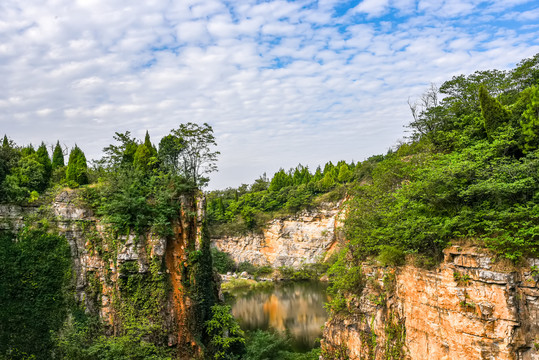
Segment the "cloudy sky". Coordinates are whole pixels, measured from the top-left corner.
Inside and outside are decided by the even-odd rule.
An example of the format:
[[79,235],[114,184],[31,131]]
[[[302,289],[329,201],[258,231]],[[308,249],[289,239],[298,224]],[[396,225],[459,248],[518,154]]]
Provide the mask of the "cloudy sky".
[[373,154],[383,153],[405,135],[405,125],[412,119],[406,101],[417,97],[433,82],[439,84],[455,75],[482,69],[509,69],[522,59],[539,53],[539,5],[536,0],[375,0],[352,1],[150,0],[142,2],[123,0],[1,0],[0,8],[0,130],[19,144],[55,143],[57,139],[68,147],[78,144],[90,158],[99,158],[103,147],[113,142],[114,132],[130,131],[141,139],[147,129],[155,142],[183,122],[209,123],[214,129],[220,150],[219,172],[213,175],[209,188],[222,188],[251,182],[265,171],[270,175],[282,167],[286,169],[301,163],[313,168],[330,160],[362,160]]

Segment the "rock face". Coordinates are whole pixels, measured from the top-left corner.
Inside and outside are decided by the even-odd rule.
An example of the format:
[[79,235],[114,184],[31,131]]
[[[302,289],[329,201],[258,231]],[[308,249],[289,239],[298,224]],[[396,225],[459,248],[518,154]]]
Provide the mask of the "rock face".
[[[168,345],[178,347],[180,358],[193,358],[201,356],[201,349],[195,338],[194,330],[195,318],[188,292],[183,290],[189,271],[179,271],[187,267],[188,251],[197,250],[200,243],[202,213],[202,202],[192,197],[182,198],[182,214],[174,225],[174,235],[167,239],[153,234],[115,236],[109,227],[101,222],[89,209],[81,205],[77,192],[72,190],[64,190],[56,196],[51,204],[40,208],[9,205],[0,205],[0,230],[19,230],[26,221],[32,222],[32,217],[38,220],[46,219],[59,233],[65,236],[70,245],[75,277],[75,296],[77,300],[87,312],[99,315],[105,326],[106,334],[116,334],[122,321],[117,309],[122,306],[121,280],[132,274],[138,274],[153,279],[162,275],[160,267],[154,264],[164,264],[172,290],[164,296],[159,316],[160,325],[168,335]],[[159,295],[148,293],[147,297],[155,297]]]
[[473,248],[464,249],[455,246],[445,250],[445,261],[434,270],[427,270],[408,265],[396,270],[365,266],[365,287],[360,297],[352,300],[348,313],[335,316],[325,324],[323,348],[323,359],[347,358],[354,359],[515,359],[530,360],[539,359],[539,316],[538,259],[528,259],[528,265],[517,269],[492,263],[492,258],[483,249]]
[[283,265],[297,267],[304,263],[313,263],[321,260],[325,257],[335,244],[338,236],[338,229],[341,225],[343,214],[343,201],[336,204],[323,204],[315,210],[304,210],[296,215],[274,219],[267,223],[262,234],[250,234],[245,236],[216,238],[212,240],[213,245],[220,250],[229,254],[235,262],[240,263],[246,261],[258,266],[267,265],[278,267]]

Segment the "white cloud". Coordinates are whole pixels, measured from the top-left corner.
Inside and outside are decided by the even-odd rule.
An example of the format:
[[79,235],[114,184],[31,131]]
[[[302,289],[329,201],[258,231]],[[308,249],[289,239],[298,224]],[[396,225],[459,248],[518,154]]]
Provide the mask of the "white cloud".
[[[2,129],[19,143],[55,143],[57,138],[71,147],[76,141],[90,157],[101,157],[101,149],[111,142],[115,131],[130,131],[141,138],[147,128],[155,142],[182,121],[207,122],[214,127],[221,153],[220,172],[214,176],[212,186],[223,187],[251,181],[265,171],[271,174],[280,167],[289,168],[300,162],[313,168],[329,160],[360,160],[375,153],[383,152],[403,135],[403,127],[410,119],[406,102],[409,96],[418,96],[431,81],[441,82],[457,74],[490,68],[506,68],[526,57],[539,52],[539,28],[534,27],[537,8],[516,12],[515,6],[526,2],[515,0],[508,2],[411,0],[365,1],[341,17],[336,16],[335,6],[343,6],[341,1],[246,1],[239,4],[214,0],[199,0],[172,2],[161,0],[138,4],[126,0],[73,2],[66,0],[51,0],[47,2],[5,0],[0,13],[0,101]],[[504,28],[491,21],[503,15],[520,22],[519,28]]]
[[365,13],[371,16],[379,16],[383,14],[388,10],[389,0],[363,0],[351,11],[354,13]]

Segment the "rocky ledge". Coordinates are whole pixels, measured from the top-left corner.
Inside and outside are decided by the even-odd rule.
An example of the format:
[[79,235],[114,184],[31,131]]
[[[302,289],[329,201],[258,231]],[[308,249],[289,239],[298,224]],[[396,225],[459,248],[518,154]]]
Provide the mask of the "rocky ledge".
[[243,236],[230,236],[212,239],[213,246],[229,254],[235,262],[240,263],[246,261],[258,266],[269,265],[274,267],[285,266],[297,267],[305,263],[314,263],[324,259],[337,244],[339,229],[342,223],[343,215],[343,201],[335,203],[329,203],[323,204],[314,210],[305,210],[295,215],[274,219],[268,222],[261,235],[253,233]]
[[352,300],[352,306],[346,311],[333,317],[325,326],[323,346],[326,359],[347,356],[351,359],[513,359],[531,360],[539,359],[539,302],[538,273],[539,259],[527,259],[524,266],[516,268],[509,264],[493,263],[493,257],[486,250],[474,247],[464,248],[454,246],[445,250],[445,259],[436,269],[428,270],[408,265],[398,269],[365,266],[366,284],[361,296]]

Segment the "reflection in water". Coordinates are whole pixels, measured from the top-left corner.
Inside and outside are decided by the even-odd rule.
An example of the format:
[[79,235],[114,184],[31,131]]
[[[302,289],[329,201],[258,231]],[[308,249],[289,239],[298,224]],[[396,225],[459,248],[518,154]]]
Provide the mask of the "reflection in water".
[[290,333],[295,350],[304,351],[311,349],[316,339],[321,337],[322,333],[321,328],[328,317],[323,306],[328,299],[326,293],[326,284],[320,283],[286,283],[277,285],[273,289],[257,290],[246,292],[233,292],[235,299],[230,299],[233,314],[238,320],[243,330],[253,330],[260,329],[264,330],[273,329]]

